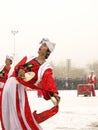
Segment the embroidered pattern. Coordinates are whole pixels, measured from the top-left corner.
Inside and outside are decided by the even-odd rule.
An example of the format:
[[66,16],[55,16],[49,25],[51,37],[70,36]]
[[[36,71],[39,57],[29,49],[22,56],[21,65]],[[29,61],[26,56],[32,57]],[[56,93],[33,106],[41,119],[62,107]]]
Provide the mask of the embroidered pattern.
[[27,63],[23,65],[24,67],[25,68],[29,70],[30,71],[31,71],[33,66],[35,65],[33,64],[29,64]]
[[4,75],[5,74],[4,71],[1,71],[0,73],[0,77],[1,79]]

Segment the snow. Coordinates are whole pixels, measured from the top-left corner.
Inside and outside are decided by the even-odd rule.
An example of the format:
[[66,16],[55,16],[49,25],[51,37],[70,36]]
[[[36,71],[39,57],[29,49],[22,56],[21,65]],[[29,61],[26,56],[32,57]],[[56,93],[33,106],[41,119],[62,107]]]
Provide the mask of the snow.
[[[61,100],[59,106],[59,112],[54,116],[44,122],[40,124],[43,129],[44,130],[98,130],[98,95],[98,90],[96,90],[96,96],[94,97],[86,97],[83,95],[78,95],[77,97],[77,90],[59,90],[59,94],[61,98]],[[51,100],[47,101],[42,98],[38,98],[37,93],[36,91],[28,91],[29,102],[31,107],[31,109],[32,111],[37,110],[37,114],[38,113],[44,110],[51,108],[53,105],[54,104],[50,101]]]

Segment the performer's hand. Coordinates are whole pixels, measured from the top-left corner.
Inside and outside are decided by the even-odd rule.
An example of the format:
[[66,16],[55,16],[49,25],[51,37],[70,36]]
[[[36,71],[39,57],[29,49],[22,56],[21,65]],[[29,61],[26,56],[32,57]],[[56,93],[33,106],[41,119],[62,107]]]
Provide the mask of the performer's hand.
[[3,77],[2,73],[0,73],[0,78]]
[[55,97],[57,101],[57,106],[60,102],[60,96],[56,93],[54,93],[53,96]]
[[25,71],[23,69],[19,69],[18,73],[18,77],[24,79],[25,77]]
[[4,71],[1,71],[0,73],[0,77],[1,79],[4,75]]

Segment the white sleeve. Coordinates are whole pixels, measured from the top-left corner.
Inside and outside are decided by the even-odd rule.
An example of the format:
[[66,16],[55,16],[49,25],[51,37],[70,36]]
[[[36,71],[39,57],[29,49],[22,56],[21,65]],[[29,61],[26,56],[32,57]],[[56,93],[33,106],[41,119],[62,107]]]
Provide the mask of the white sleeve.
[[0,66],[0,73],[2,71],[5,65],[1,65],[3,66]]

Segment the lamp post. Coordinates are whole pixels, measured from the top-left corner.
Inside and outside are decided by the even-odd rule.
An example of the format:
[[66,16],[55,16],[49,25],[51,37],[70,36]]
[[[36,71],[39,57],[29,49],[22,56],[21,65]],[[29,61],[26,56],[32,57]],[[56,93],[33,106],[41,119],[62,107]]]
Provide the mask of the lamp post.
[[67,59],[66,66],[66,86],[68,90],[69,84],[70,73],[71,65],[71,59]]
[[15,61],[16,49],[16,42],[15,35],[20,31],[16,30],[12,30],[11,33],[13,34],[14,40],[14,48],[13,53],[14,59],[14,63],[15,65]]

